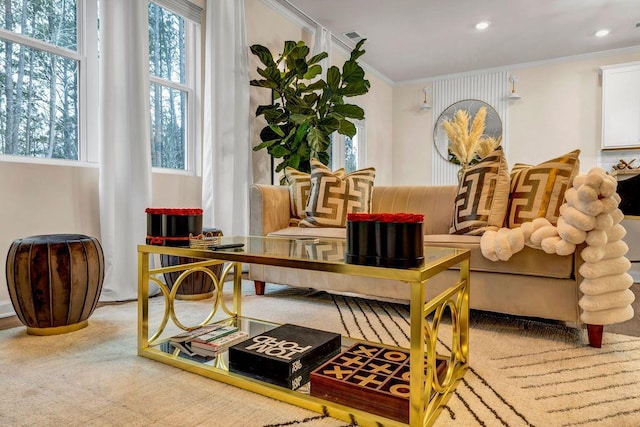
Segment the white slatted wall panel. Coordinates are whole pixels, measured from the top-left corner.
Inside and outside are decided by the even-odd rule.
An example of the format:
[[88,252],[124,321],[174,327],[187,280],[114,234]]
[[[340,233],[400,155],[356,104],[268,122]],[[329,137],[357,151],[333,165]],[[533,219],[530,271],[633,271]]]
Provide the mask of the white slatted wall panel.
[[[442,112],[453,103],[466,99],[475,99],[483,101],[492,106],[498,113],[502,121],[503,129],[502,145],[506,153],[508,149],[508,143],[506,136],[507,113],[508,105],[507,98],[509,91],[508,71],[461,77],[447,80],[435,81],[433,85],[433,110],[434,124]],[[446,185],[457,184],[457,173],[460,167],[445,161],[438,154],[433,147],[432,166],[432,185]]]

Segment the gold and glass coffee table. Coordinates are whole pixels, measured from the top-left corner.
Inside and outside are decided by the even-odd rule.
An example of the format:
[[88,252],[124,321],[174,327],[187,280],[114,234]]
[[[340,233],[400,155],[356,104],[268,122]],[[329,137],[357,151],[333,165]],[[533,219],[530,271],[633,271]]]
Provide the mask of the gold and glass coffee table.
[[[267,265],[338,273],[357,276],[401,280],[410,288],[410,345],[408,350],[410,361],[409,408],[409,426],[432,425],[469,367],[469,251],[449,248],[425,247],[425,262],[420,268],[398,269],[348,264],[344,262],[345,241],[341,240],[321,239],[314,244],[328,246],[330,250],[301,250],[310,244],[295,239],[242,236],[222,237],[222,244],[243,243],[242,249],[215,250],[143,245],[138,246],[138,278],[139,282],[138,323],[138,355],[292,404],[362,426],[394,426],[407,425],[401,422],[312,396],[307,388],[293,391],[229,371],[226,351],[207,361],[187,356],[171,346],[167,330],[169,320],[181,330],[190,330],[210,323],[215,316],[217,322],[234,325],[254,336],[278,325],[257,319],[242,316],[241,295],[242,263]],[[215,293],[210,313],[197,325],[184,325],[175,314],[176,293],[183,279],[197,270],[206,273],[215,283]],[[425,289],[430,278],[443,271],[455,266],[459,267],[459,279],[439,295],[425,302]],[[160,289],[165,301],[164,314],[156,330],[150,331],[149,312],[149,283],[155,283]],[[233,297],[231,306],[227,306],[222,297],[223,285],[208,267],[225,262],[222,278],[233,275]],[[150,268],[150,257],[155,253],[201,260],[187,264],[158,268]],[[436,351],[439,329],[445,325],[452,330],[451,349],[445,354]],[[183,271],[170,290],[162,281],[162,274]],[[342,337],[343,348],[361,340]],[[436,369],[444,360],[446,369]]]

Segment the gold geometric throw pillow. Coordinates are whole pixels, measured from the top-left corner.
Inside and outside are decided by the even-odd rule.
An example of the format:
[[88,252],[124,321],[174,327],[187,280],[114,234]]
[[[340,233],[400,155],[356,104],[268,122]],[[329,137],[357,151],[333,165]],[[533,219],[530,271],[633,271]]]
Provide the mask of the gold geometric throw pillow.
[[488,229],[496,229],[502,227],[507,212],[509,197],[509,175],[508,166],[502,148],[498,146],[496,150],[471,167],[465,172],[459,185],[454,207],[454,214],[450,234],[457,234],[481,235]]
[[[290,204],[291,208],[292,218],[304,219],[306,216],[305,210],[311,185],[311,175],[308,173],[299,171],[291,167],[285,167],[285,179],[289,188]],[[345,173],[344,167],[333,172],[338,176],[344,177]]]
[[348,213],[370,213],[371,207],[371,198],[375,175],[375,168],[367,168],[352,172],[344,176],[331,172],[326,166],[316,159],[311,159],[311,187],[306,207],[306,218],[299,223],[299,227],[346,227],[346,218]]
[[574,150],[559,157],[548,160],[535,166],[516,164],[511,173],[511,183],[509,209],[506,224],[508,228],[515,228],[526,222],[539,218],[546,218],[551,224],[555,225],[558,219],[560,206],[564,203],[564,195],[579,171],[579,158],[580,150]]

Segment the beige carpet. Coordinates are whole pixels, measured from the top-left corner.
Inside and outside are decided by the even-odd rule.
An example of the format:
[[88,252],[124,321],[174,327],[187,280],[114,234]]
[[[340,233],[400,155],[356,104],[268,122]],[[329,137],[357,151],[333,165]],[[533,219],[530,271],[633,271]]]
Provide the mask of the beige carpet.
[[[136,303],[100,307],[91,317],[89,327],[73,333],[54,337],[28,337],[23,326],[0,332],[0,426],[253,426],[345,426],[344,422],[329,418],[136,356]],[[471,369],[436,423],[440,426],[640,426],[640,338],[605,333],[603,349],[593,349],[582,343],[582,333],[559,325],[474,312],[470,339]],[[244,314],[279,322],[291,322],[382,342],[407,345],[407,306],[331,295],[286,287],[269,287],[265,296],[256,297],[248,285],[243,307]],[[180,302],[176,314],[185,324],[203,318],[208,309],[208,302]],[[162,311],[162,300],[154,298],[150,307],[154,318]],[[441,330],[441,345],[448,346],[449,331]]]

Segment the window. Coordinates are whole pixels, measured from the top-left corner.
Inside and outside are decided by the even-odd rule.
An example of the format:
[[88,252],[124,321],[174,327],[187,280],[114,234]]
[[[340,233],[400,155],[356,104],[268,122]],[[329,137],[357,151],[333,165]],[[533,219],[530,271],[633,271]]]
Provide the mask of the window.
[[352,138],[336,133],[332,134],[332,141],[330,157],[330,165],[333,170],[344,166],[347,173],[360,169],[366,163],[365,156],[365,126],[364,121],[354,121],[356,128],[356,135]]
[[[195,6],[186,0],[169,2],[159,0],[155,2],[149,2],[149,50],[150,72],[151,147],[152,167],[180,170],[194,170],[196,146],[195,141],[199,139],[199,106],[196,102],[200,78],[198,54],[200,43],[200,9],[194,10]],[[195,13],[189,15],[190,10]]]
[[[47,1],[7,0],[0,15],[0,154],[29,157],[80,160],[83,152],[80,140],[82,109],[86,93],[81,93],[82,83],[89,61],[84,53],[88,46],[96,46],[86,37],[85,24],[97,34],[95,0],[85,0],[83,9],[75,0],[51,0]],[[93,21],[86,18],[93,11]],[[81,9],[86,14],[80,15]]]

